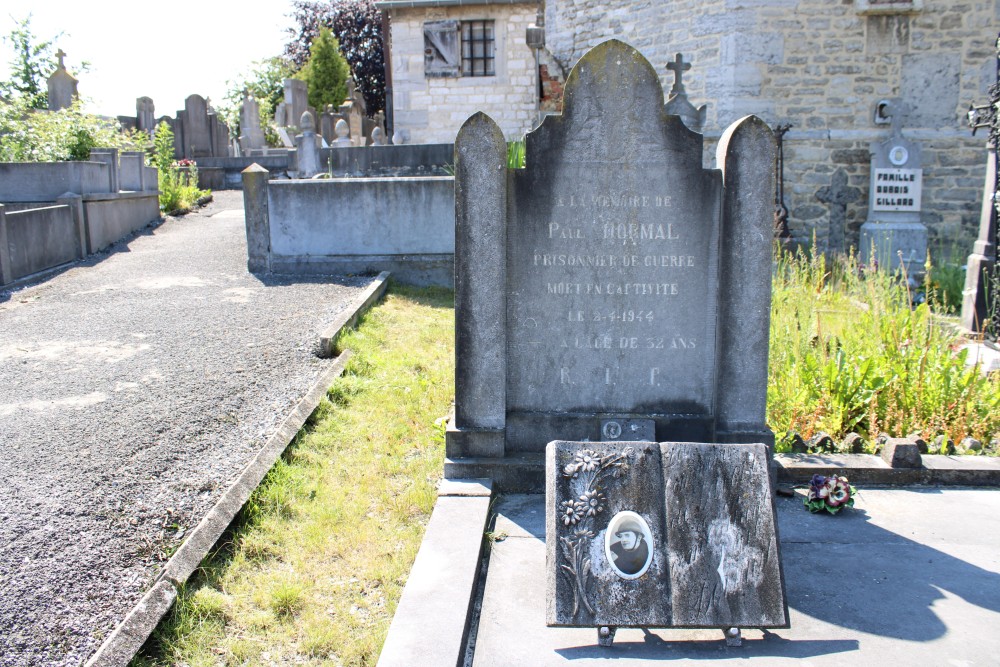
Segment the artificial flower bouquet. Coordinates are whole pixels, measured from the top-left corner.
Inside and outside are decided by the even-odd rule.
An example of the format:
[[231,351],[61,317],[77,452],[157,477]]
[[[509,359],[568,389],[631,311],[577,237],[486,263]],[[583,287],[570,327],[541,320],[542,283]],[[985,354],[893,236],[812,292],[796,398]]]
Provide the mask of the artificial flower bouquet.
[[807,495],[804,503],[807,509],[814,513],[824,511],[835,514],[845,507],[853,507],[857,489],[851,485],[846,477],[833,475],[826,477],[817,474],[812,477]]

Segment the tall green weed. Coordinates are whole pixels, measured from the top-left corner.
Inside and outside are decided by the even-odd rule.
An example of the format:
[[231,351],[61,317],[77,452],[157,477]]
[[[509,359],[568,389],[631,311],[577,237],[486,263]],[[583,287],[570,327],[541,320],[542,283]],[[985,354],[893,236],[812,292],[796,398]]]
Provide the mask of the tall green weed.
[[198,179],[197,166],[192,162],[182,165],[174,160],[174,135],[168,123],[162,122],[155,129],[151,164],[158,169],[159,201],[161,210],[167,213],[190,210],[198,199],[209,193],[197,187]]
[[837,439],[854,430],[872,442],[882,433],[897,437],[919,431],[926,440],[942,433],[956,442],[969,435],[983,441],[1000,436],[1000,376],[984,376],[977,367],[966,366],[966,352],[959,349],[963,340],[934,313],[943,306],[929,279],[925,285],[928,300],[914,306],[905,281],[859,263],[851,256],[829,265],[821,254],[780,254],[774,265],[768,400],[768,421],[781,440],[782,434],[796,432],[807,438],[823,430]]

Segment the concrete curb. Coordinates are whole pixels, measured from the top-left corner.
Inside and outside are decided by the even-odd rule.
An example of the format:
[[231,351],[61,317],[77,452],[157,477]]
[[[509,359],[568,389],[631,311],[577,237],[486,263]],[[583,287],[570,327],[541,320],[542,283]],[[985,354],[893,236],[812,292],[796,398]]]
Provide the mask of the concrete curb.
[[350,307],[346,310],[321,334],[320,343],[321,356],[332,357],[337,353],[335,349],[337,340],[342,332],[348,328],[355,326],[360,317],[370,306],[384,295],[388,285],[389,271],[382,271],[365,291],[357,297]]
[[468,638],[470,612],[475,601],[484,539],[483,533],[489,520],[491,496],[491,481],[482,479],[453,479],[442,482],[434,509],[380,654],[377,667],[458,666],[465,655]]
[[776,454],[774,458],[778,481],[782,483],[807,483],[813,474],[828,476],[833,474],[847,476],[854,485],[902,486],[917,485],[944,486],[1000,486],[1000,457],[928,455],[921,455],[922,466],[918,468],[890,467],[880,456],[860,454]]
[[[281,425],[239,475],[237,479],[191,533],[169,560],[153,586],[108,637],[86,663],[85,667],[123,667],[130,662],[175,602],[179,589],[188,579],[231,523],[237,514],[318,405],[336,378],[342,374],[352,352],[346,349],[321,375],[283,421]],[[388,273],[384,271],[326,332],[333,332],[333,341],[343,329],[356,323],[362,313],[385,291]]]

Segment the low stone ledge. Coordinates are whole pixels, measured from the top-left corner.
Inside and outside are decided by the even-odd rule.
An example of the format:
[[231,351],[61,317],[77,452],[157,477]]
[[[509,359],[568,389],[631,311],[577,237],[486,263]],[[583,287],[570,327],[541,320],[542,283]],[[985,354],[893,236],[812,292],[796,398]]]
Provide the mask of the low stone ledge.
[[451,479],[442,484],[442,492],[457,495],[439,495],[381,652],[378,667],[409,667],[458,665],[465,652],[468,630],[468,621],[477,586],[485,530],[489,517],[491,485],[487,479],[461,480]]
[[923,455],[921,459],[922,465],[918,468],[892,468],[879,456],[864,454],[775,454],[774,459],[778,482],[788,484],[807,483],[813,474],[847,476],[853,484],[894,486],[917,485],[966,486],[1000,486],[1000,458],[981,456],[961,456]]

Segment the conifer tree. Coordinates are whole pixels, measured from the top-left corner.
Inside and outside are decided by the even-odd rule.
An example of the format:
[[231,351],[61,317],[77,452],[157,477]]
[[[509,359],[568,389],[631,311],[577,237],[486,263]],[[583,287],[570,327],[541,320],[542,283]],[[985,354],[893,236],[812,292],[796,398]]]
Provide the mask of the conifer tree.
[[324,27],[310,45],[310,57],[308,62],[296,76],[307,83],[309,104],[319,112],[328,104],[338,106],[344,102],[347,94],[347,77],[351,76],[348,63],[340,54],[338,41],[329,29]]

